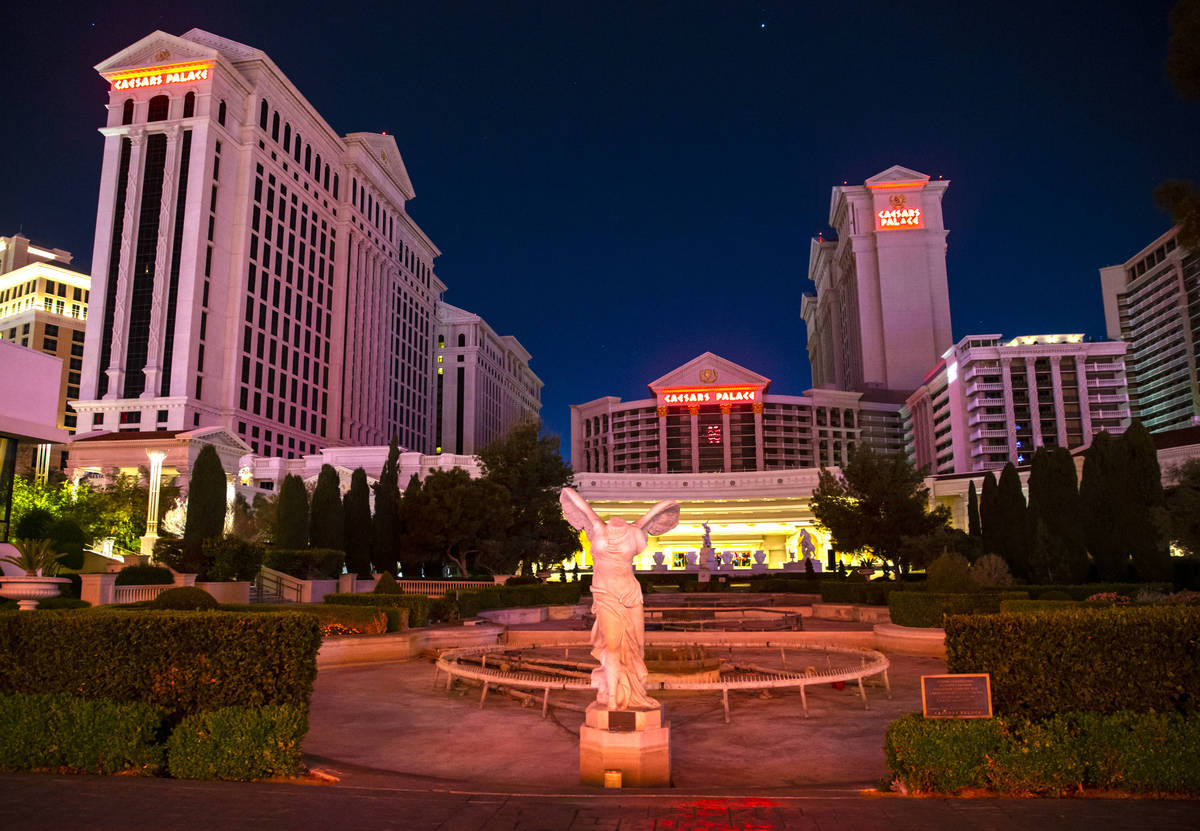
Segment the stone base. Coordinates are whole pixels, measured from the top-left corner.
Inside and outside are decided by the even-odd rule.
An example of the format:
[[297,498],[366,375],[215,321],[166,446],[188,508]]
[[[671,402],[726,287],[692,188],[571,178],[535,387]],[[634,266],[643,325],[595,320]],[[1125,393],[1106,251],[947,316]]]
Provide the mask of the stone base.
[[[580,780],[582,784],[604,787],[606,771],[621,771],[621,787],[669,787],[671,776],[669,725],[662,722],[662,705],[653,710],[612,711],[593,702],[587,707],[585,721],[580,730]],[[632,715],[632,729],[610,729],[610,725],[623,728]]]

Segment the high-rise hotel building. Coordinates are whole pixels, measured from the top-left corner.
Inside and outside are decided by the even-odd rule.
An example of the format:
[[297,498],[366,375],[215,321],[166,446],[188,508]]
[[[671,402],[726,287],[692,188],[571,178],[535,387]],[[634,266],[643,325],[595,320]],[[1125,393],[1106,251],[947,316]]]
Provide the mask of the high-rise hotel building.
[[1129,343],[1129,360],[1135,415],[1153,432],[1192,426],[1200,421],[1200,253],[1177,245],[1177,227],[1155,240],[1125,263],[1100,269],[1107,335]]
[[194,28],[180,37],[156,31],[95,67],[110,85],[93,264],[94,279],[79,415],[79,431],[178,431],[220,425],[243,439],[258,454],[293,458],[330,445],[385,444],[394,433],[407,450],[433,450],[433,348],[435,304],[445,288],[432,271],[438,250],[404,210],[414,191],[394,139],[382,133],[337,134],[264,52]]
[[860,184],[833,187],[829,222],[838,235],[836,240],[814,240],[810,248],[809,279],[816,285],[816,294],[802,297],[801,314],[807,326],[807,340],[814,387],[859,391],[874,399],[900,401],[921,384],[927,372],[953,343],[945,256],[947,234],[940,206],[949,182],[895,165]]

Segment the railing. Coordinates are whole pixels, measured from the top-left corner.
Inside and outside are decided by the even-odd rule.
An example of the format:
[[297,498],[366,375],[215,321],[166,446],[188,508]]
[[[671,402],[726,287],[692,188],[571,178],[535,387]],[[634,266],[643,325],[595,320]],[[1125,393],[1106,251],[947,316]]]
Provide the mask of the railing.
[[175,587],[174,584],[160,584],[156,585],[123,585],[114,587],[113,603],[120,604],[147,601],[155,599],[162,592]]
[[255,588],[260,596],[266,595],[273,596],[285,601],[301,602],[303,590],[303,581],[285,573],[264,566],[260,570],[254,581]]
[[493,587],[498,584],[494,581],[462,580],[410,580],[400,579],[395,581],[403,591],[409,593],[420,593],[432,598],[442,597],[448,592],[456,590],[473,590]]

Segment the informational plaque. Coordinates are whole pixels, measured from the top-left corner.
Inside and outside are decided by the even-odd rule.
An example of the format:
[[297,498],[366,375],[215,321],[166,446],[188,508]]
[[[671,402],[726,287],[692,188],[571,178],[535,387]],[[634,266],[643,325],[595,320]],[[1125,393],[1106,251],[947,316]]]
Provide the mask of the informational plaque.
[[990,689],[990,675],[986,673],[968,674],[925,675],[921,677],[923,713],[926,718],[992,718],[992,707]]
[[617,711],[616,710],[608,712],[608,729],[613,732],[631,732],[636,731],[636,713],[632,711]]

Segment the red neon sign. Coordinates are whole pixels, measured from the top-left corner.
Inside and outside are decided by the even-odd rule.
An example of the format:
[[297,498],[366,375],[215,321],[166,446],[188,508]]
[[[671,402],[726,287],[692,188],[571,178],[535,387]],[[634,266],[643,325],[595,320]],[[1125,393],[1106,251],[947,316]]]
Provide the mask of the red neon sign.
[[912,208],[902,207],[878,211],[877,215],[880,229],[895,229],[918,228],[923,228],[922,213],[919,208]]
[[673,388],[660,391],[659,396],[661,404],[669,406],[716,404],[748,403],[761,402],[761,389],[754,387],[729,386],[721,387]]
[[186,83],[209,80],[211,63],[204,62],[172,65],[119,72],[110,76],[113,90],[120,91],[160,86],[169,84]]

